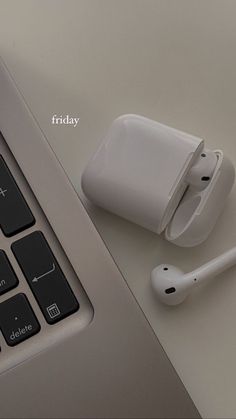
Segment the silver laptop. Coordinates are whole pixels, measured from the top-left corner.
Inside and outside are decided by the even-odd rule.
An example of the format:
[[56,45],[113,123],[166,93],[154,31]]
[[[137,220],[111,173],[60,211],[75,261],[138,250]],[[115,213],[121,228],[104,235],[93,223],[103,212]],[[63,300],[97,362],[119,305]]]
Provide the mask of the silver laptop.
[[199,414],[184,386],[174,369],[89,217],[38,125],[15,85],[4,64],[0,62],[0,311],[0,418],[198,418]]

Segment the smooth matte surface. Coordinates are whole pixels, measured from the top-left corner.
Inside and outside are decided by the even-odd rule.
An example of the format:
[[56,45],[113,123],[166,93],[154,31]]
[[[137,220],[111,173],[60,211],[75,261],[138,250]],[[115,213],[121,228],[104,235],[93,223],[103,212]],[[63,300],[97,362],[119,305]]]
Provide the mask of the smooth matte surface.
[[[101,138],[112,120],[120,114],[134,112],[204,138],[209,148],[223,148],[236,165],[236,148],[235,143],[236,121],[235,117],[236,87],[235,21],[236,5],[235,0],[180,0],[176,1],[162,0],[127,0],[23,1],[0,1],[0,44],[1,52],[32,109],[75,186],[80,191],[80,176],[87,161],[99,144]],[[151,270],[156,264],[164,262],[178,265],[181,269],[188,271],[235,245],[236,194],[234,189],[216,229],[206,243],[194,249],[182,249],[168,243],[158,236],[135,226],[103,211],[91,209],[94,221],[167,352],[203,416],[211,418],[236,417],[236,401],[235,396],[236,374],[235,350],[236,286],[234,269],[219,277],[212,286],[197,290],[184,305],[177,308],[166,308],[156,302],[150,289],[149,276]],[[51,125],[51,116],[56,113],[81,117],[77,128]],[[54,364],[53,370],[58,373]]]

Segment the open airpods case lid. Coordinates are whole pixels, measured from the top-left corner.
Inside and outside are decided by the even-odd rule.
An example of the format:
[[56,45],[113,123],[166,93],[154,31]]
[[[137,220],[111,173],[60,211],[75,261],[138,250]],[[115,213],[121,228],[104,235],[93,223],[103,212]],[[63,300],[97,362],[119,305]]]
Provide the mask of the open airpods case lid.
[[88,164],[82,176],[82,187],[85,194],[92,202],[110,211],[159,234],[165,231],[166,239],[181,246],[193,246],[200,243],[207,238],[223,208],[224,202],[232,187],[234,180],[234,169],[230,161],[224,157],[222,151],[217,151],[217,165],[213,176],[208,186],[203,190],[197,191],[192,187],[187,187],[186,176],[202,152],[204,145],[204,140],[137,115],[125,115],[116,119],[112,124],[100,147]]
[[172,218],[165,231],[165,235],[166,239],[178,245],[188,247],[197,245],[205,241],[215,225],[217,220],[223,209],[227,198],[233,186],[235,175],[234,167],[228,158],[224,156],[221,150],[216,150],[215,152],[217,156],[217,165],[212,179],[206,189],[198,192],[191,187],[188,188],[180,202]]

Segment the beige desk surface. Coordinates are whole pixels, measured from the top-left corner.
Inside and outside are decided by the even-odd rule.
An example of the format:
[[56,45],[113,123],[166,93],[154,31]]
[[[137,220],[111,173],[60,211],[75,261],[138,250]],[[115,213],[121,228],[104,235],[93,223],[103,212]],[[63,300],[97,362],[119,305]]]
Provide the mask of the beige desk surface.
[[[75,186],[80,193],[80,175],[88,159],[97,146],[109,123],[117,116],[124,113],[138,113],[205,138],[208,147],[223,148],[236,165],[236,1],[221,0],[83,0],[71,1],[41,0],[36,1],[0,0],[0,51],[37,119]],[[150,288],[149,277],[151,269],[161,261],[176,264],[183,270],[190,270],[214,256],[236,244],[236,193],[235,188],[217,227],[205,244],[193,249],[182,249],[167,243],[161,238],[143,229],[98,209],[90,209],[93,219],[157,335],[202,415],[209,418],[236,418],[236,268],[214,280],[214,285],[198,289],[186,303],[176,308],[166,308],[156,302]],[[78,128],[53,126],[50,121],[53,113],[80,117]]]

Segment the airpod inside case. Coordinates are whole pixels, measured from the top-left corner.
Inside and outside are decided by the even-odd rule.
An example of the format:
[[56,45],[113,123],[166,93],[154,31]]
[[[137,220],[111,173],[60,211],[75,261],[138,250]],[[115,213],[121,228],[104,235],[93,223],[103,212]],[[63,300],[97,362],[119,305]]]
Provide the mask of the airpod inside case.
[[232,187],[234,180],[234,169],[230,161],[224,157],[222,151],[217,151],[217,165],[213,176],[208,186],[203,191],[196,191],[193,187],[189,187],[186,179],[189,172],[204,149],[204,140],[137,115],[125,115],[116,119],[112,124],[100,147],[88,164],[82,176],[82,187],[85,194],[92,202],[110,211],[159,234],[165,231],[166,239],[181,246],[193,246],[200,243],[207,238],[222,210],[224,202]]

